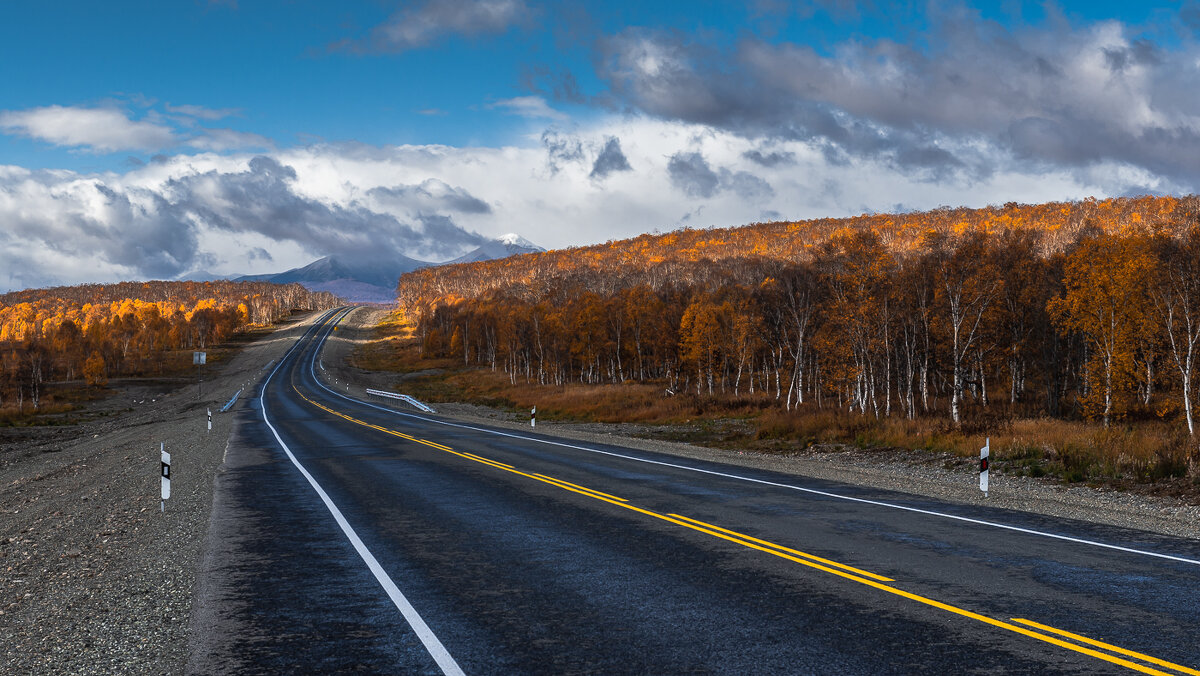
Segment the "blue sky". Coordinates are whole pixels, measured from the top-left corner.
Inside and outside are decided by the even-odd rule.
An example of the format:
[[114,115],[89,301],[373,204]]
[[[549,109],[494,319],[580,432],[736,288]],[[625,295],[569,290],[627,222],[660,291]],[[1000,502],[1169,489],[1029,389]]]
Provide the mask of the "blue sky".
[[1200,5],[1193,2],[943,3],[642,2],[546,3],[528,0],[196,2],[6,2],[0,9],[0,264],[0,288],[95,280],[269,271],[367,248],[441,261],[483,239],[515,231],[547,247],[583,244],[655,230],[908,209],[1127,194],[1195,192],[1200,146]]

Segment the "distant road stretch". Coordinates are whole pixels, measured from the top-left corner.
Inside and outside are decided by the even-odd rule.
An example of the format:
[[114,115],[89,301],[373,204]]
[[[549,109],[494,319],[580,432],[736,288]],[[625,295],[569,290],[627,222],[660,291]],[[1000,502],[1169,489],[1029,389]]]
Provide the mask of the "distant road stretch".
[[966,506],[818,480],[462,423],[348,398],[317,379],[320,347],[344,312],[326,315],[272,371],[261,392],[247,391],[217,490],[193,627],[191,672],[202,673],[321,672],[510,674],[515,673],[777,674],[782,673],[1099,673],[1200,674],[1200,542],[1000,510]]

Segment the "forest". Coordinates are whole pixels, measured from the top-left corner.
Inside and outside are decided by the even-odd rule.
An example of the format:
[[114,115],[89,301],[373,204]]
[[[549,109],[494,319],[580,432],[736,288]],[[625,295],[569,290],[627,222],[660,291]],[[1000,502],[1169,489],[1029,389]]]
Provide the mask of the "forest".
[[45,383],[82,380],[89,385],[102,385],[111,377],[162,375],[184,359],[190,364],[190,352],[184,356],[180,351],[203,350],[249,328],[267,326],[297,310],[314,310],[332,307],[339,301],[331,294],[310,292],[298,284],[280,285],[262,282],[175,282],[155,281],[97,284],[26,290],[0,295],[0,409],[39,411]]
[[1118,422],[1156,419],[1195,435],[1195,369],[1200,356],[1200,197],[1129,198],[894,214],[681,231],[466,265],[427,268],[403,275],[396,290],[400,307],[413,324],[423,352],[501,371],[513,382],[564,385],[657,382],[664,397],[735,398],[787,412],[832,410],[873,419],[941,419],[954,428],[996,429],[1015,419],[1087,420],[1106,427]]

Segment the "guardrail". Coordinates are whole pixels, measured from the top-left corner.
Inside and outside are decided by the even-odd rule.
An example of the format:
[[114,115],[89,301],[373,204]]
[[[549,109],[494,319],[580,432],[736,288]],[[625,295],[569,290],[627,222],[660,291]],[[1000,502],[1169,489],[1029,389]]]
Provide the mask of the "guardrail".
[[401,400],[427,413],[437,413],[434,409],[414,398],[408,395],[395,393],[373,389],[366,389],[366,394]]
[[231,408],[243,391],[243,389],[239,389],[233,396],[220,410],[221,413],[227,412]]

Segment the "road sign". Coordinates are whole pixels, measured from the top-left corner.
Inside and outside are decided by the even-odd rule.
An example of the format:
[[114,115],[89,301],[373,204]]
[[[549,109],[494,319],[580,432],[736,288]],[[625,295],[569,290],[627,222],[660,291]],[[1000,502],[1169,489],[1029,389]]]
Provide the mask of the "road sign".
[[985,446],[981,448],[980,473],[980,490],[987,496],[989,489],[989,466],[990,444],[990,437],[985,441]]
[[165,500],[170,498],[170,454],[165,451],[165,445],[160,442],[161,464],[161,497],[162,503],[160,507],[165,512]]
[[206,364],[206,352],[202,351],[194,351],[193,356],[193,361],[194,365],[202,365]]

